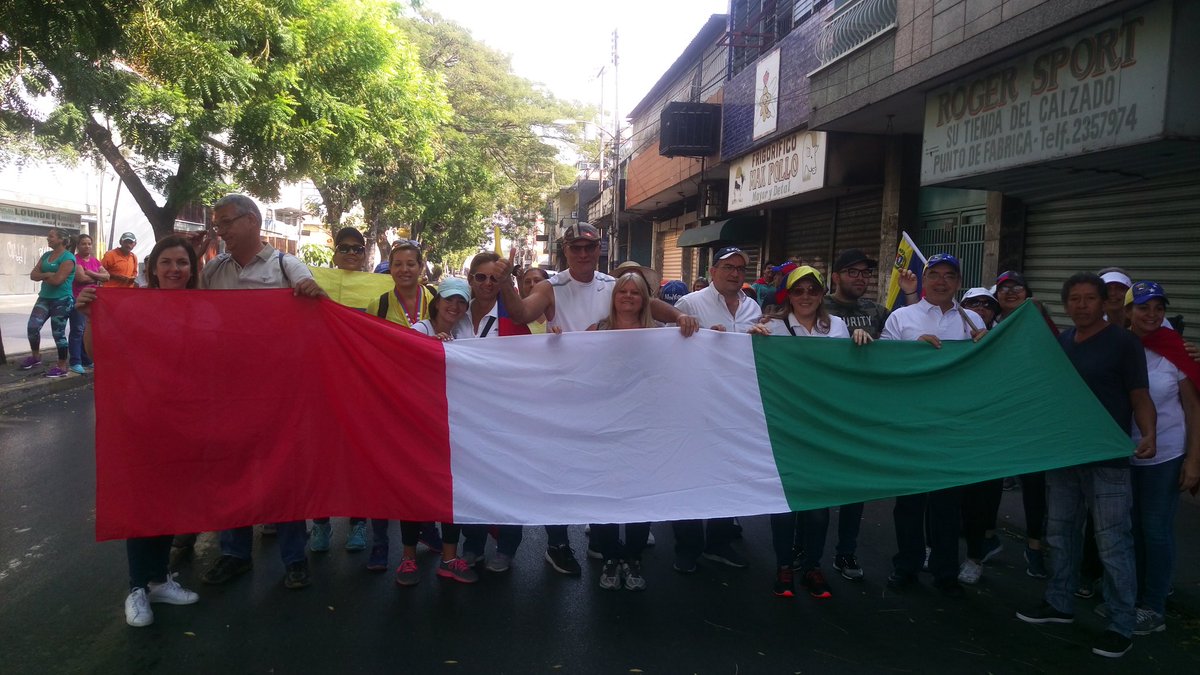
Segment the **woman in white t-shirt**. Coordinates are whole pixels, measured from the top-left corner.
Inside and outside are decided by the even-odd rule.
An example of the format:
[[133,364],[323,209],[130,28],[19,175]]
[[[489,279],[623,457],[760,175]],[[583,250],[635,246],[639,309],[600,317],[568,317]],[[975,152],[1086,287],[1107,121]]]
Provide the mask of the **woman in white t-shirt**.
[[[821,508],[807,511],[772,514],[770,518],[777,566],[774,594],[781,597],[793,597],[795,593],[794,572],[802,573],[801,583],[813,598],[829,598],[832,594],[819,566],[830,522],[829,508]],[[803,265],[791,271],[786,280],[788,303],[763,316],[766,322],[754,325],[748,332],[759,335],[852,338],[845,322],[839,317],[829,314],[823,301],[827,288],[820,273],[811,266]],[[861,328],[854,331],[853,340],[858,346],[872,342],[870,334]],[[801,550],[803,554],[799,556],[794,553]]]
[[[1176,332],[1163,327],[1167,297],[1161,286],[1153,282],[1142,281],[1134,284],[1127,295],[1126,317],[1130,319],[1130,330],[1142,340],[1146,353],[1150,394],[1157,412],[1155,457],[1147,459],[1131,459],[1131,477],[1133,492],[1133,527],[1137,565],[1138,596],[1136,635],[1165,630],[1165,598],[1172,582],[1175,549],[1174,523],[1181,490],[1195,490],[1200,478],[1200,400],[1194,379],[1200,376],[1200,369],[1186,355],[1182,339]],[[1134,424],[1133,441],[1140,441],[1140,433]]]

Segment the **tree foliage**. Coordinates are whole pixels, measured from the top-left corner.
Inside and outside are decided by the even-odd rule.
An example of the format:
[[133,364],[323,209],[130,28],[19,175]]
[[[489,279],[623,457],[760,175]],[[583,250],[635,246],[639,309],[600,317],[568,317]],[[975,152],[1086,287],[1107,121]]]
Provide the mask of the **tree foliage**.
[[[206,201],[235,186],[268,200],[276,196],[281,182],[301,179],[316,172],[351,173],[365,149],[384,144],[397,145],[413,157],[431,157],[430,139],[445,110],[436,82],[428,80],[399,32],[386,21],[390,7],[379,0],[154,0],[139,2],[116,0],[10,0],[12,21],[0,29],[0,74],[5,80],[0,118],[5,134],[60,151],[98,154],[111,164],[160,236],[171,232],[178,209],[190,201]],[[166,196],[159,205],[147,186]]]

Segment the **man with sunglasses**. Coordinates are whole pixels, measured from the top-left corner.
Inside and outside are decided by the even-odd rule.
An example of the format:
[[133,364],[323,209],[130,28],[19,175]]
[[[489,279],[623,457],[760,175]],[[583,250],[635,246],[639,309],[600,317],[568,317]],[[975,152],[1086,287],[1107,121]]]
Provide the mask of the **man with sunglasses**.
[[[563,332],[583,331],[608,316],[615,278],[597,271],[601,235],[594,226],[582,222],[568,227],[560,240],[568,263],[567,268],[536,284],[526,297],[522,298],[511,280],[513,265],[513,251],[507,259],[501,258],[494,263],[494,272],[505,308],[513,321],[524,324],[535,322],[543,316],[550,317],[548,327]],[[566,525],[546,525],[548,549],[544,559],[559,573],[574,576],[581,575],[580,566],[569,543]],[[685,337],[694,334],[699,325],[695,318],[658,299],[653,299],[651,309],[654,320],[666,323],[676,323]]]
[[363,271],[367,260],[365,238],[359,230],[353,227],[342,227],[335,236],[335,245],[332,263],[335,268],[347,271]]
[[[896,497],[893,513],[898,550],[893,559],[894,570],[887,582],[889,587],[898,590],[915,585],[925,554],[925,522],[928,517],[930,537],[929,570],[934,577],[934,586],[949,597],[963,597],[964,591],[959,581],[958,544],[960,525],[960,492],[957,487],[926,493]],[[961,266],[955,255],[940,253],[928,258],[923,274],[924,297],[918,302],[898,309],[888,317],[881,335],[882,340],[927,341],[933,348],[940,349],[942,340],[980,340],[987,332],[979,315],[960,306],[956,299],[961,283]]]
[[[829,314],[844,319],[851,334],[858,329],[865,330],[874,340],[879,338],[889,314],[884,306],[864,297],[878,267],[878,262],[870,258],[860,249],[847,249],[839,255],[831,269],[833,292],[825,295],[824,304]],[[838,539],[833,567],[844,578],[851,581],[862,581],[864,573],[856,558],[857,542],[864,510],[864,503],[841,505],[838,511]],[[916,277],[910,276],[901,280],[902,289],[911,301],[916,301]]]

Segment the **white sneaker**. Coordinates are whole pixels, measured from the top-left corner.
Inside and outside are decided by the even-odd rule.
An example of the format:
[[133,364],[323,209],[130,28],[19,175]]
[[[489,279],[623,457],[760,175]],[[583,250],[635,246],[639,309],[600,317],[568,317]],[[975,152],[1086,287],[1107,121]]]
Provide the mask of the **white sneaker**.
[[132,627],[144,627],[153,623],[154,617],[145,589],[139,587],[130,592],[125,602],[125,614],[127,624]]
[[184,588],[174,579],[174,575],[170,575],[166,582],[160,584],[150,583],[149,591],[146,595],[149,603],[162,603],[174,605],[186,605],[196,603],[199,598],[198,594]]
[[978,583],[982,575],[983,568],[981,564],[968,559],[960,566],[960,571],[957,578],[960,583],[968,585],[973,585]]

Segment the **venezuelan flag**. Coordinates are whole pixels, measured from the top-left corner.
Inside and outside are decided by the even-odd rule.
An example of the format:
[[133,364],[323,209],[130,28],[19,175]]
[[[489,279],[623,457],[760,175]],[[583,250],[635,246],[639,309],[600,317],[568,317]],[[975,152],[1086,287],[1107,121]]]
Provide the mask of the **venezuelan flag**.
[[890,312],[906,305],[904,295],[900,287],[900,272],[907,268],[916,275],[918,284],[917,288],[918,298],[921,294],[921,280],[926,259],[917,246],[906,232],[902,232],[902,238],[898,245],[897,251],[888,286],[886,304]]

